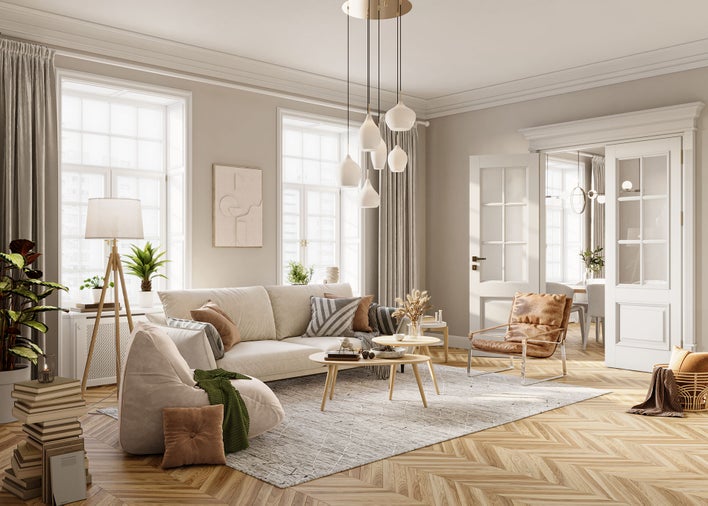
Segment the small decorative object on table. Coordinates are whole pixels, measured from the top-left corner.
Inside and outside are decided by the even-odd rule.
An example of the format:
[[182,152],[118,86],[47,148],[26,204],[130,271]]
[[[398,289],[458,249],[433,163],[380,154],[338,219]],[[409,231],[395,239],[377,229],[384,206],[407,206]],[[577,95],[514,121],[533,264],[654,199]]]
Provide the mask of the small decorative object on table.
[[585,268],[586,279],[601,271],[605,263],[603,253],[602,255],[603,248],[598,246],[594,250],[588,249],[581,252],[580,256],[583,261]]
[[421,291],[417,289],[413,289],[410,294],[407,294],[405,300],[396,297],[396,301],[398,308],[391,314],[395,318],[407,317],[410,321],[409,330],[409,335],[414,338],[420,336],[420,324],[423,315],[431,306],[429,302],[430,297],[427,291]]
[[38,373],[38,379],[37,377],[39,383],[50,383],[54,381],[56,370],[56,355],[47,355],[45,354],[40,362],[43,362]]
[[376,358],[389,359],[393,359],[400,358],[404,356],[406,352],[406,347],[396,347],[385,345],[385,346],[374,348]]

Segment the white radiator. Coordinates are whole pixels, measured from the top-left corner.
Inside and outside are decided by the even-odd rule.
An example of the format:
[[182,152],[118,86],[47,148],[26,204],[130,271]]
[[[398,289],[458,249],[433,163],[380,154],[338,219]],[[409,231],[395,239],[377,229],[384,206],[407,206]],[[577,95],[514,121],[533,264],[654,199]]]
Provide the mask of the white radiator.
[[[95,321],[95,314],[89,313],[71,313],[63,318],[61,341],[59,348],[59,375],[82,379]],[[100,321],[87,382],[87,386],[92,386],[116,383],[116,368],[115,323],[113,314],[103,315]],[[121,316],[119,320],[120,334],[121,368],[124,365],[130,339],[130,332],[127,317]],[[133,315],[133,323],[146,320],[143,314]]]

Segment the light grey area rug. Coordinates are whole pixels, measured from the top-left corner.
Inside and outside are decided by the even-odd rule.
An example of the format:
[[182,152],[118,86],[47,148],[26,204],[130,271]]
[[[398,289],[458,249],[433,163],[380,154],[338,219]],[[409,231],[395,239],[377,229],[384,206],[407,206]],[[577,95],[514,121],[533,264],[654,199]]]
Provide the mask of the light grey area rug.
[[378,379],[364,367],[339,372],[334,399],[327,402],[325,413],[320,411],[325,375],[318,375],[268,383],[285,408],[286,418],[282,424],[269,432],[250,440],[250,448],[227,456],[227,465],[278,487],[288,487],[399,454],[602,395],[609,391],[551,383],[521,387],[519,375],[491,374],[468,378],[465,369],[436,365],[435,370],[441,394],[436,395],[426,367],[420,367],[429,408],[423,408],[414,376],[409,367],[404,374],[397,374],[393,400],[388,401],[388,381]]

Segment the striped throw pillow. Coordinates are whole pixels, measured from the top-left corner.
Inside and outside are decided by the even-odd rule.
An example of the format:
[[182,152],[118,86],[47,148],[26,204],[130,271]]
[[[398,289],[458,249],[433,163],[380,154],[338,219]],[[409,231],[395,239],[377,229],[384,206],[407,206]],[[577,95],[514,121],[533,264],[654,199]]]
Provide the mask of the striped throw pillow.
[[361,300],[359,297],[353,298],[330,299],[322,297],[313,297],[311,299],[311,320],[303,336],[304,337],[343,336],[351,336],[354,316]]
[[167,322],[168,326],[178,328],[192,330],[204,330],[206,336],[216,360],[223,358],[225,351],[222,339],[215,327],[211,323],[199,322],[194,320],[182,319],[168,317]]

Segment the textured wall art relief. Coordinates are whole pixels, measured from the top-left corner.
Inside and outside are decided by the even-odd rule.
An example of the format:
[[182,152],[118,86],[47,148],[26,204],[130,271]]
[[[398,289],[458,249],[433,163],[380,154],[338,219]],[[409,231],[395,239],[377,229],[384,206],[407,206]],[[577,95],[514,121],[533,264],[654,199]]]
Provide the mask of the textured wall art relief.
[[214,164],[213,169],[213,239],[215,247],[262,247],[262,171],[257,169],[218,165]]

